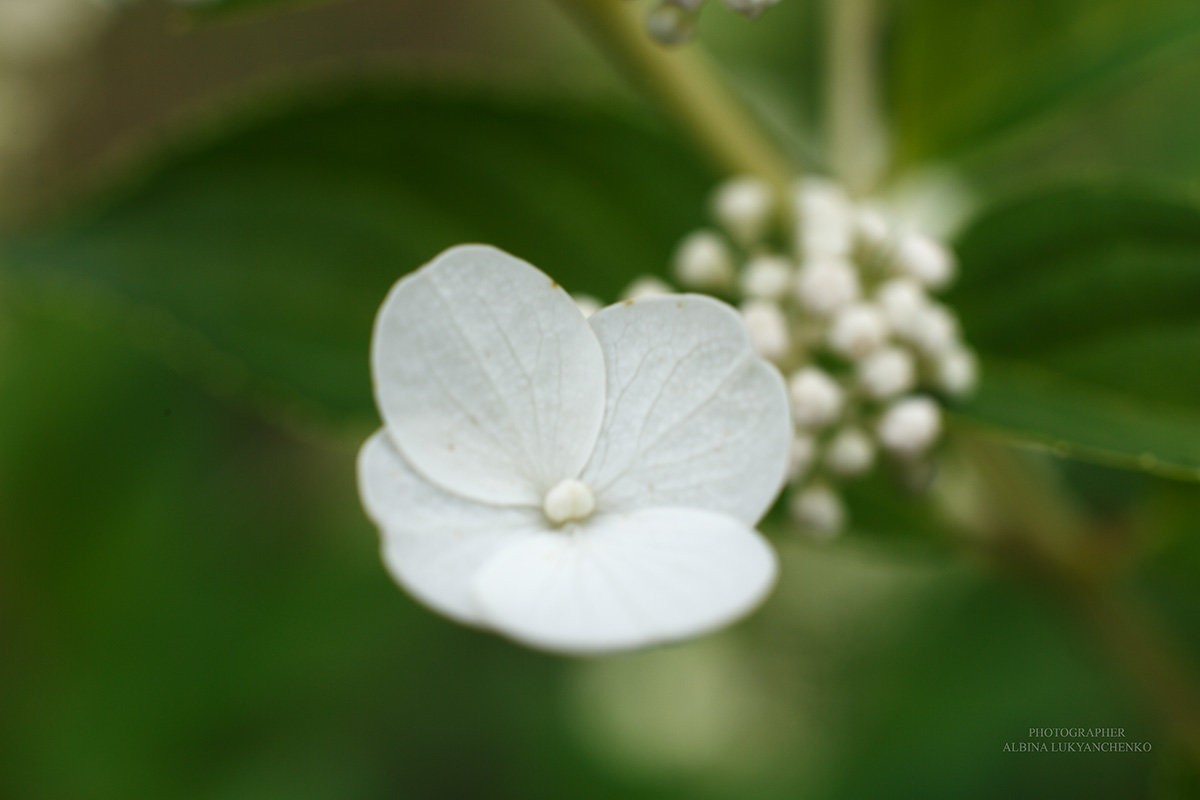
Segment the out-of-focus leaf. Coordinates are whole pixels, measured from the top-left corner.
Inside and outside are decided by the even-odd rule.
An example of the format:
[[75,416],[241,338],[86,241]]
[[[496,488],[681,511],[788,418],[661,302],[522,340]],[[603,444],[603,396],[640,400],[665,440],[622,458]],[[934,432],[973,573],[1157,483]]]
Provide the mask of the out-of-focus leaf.
[[1200,6],[1190,0],[1040,0],[1036,2],[936,0],[909,0],[896,4],[888,71],[900,162],[908,164],[932,157],[946,157],[997,137],[1063,106],[1085,99],[1130,77],[1135,71],[1174,53],[1186,54],[1200,39]]
[[300,442],[207,396],[172,371],[130,350],[120,338],[62,316],[49,306],[34,310],[0,296],[0,370],[7,390],[0,395],[0,713],[0,794],[5,800],[169,798],[287,798],[291,800],[476,797],[552,797],[564,791],[586,800],[658,797],[653,788],[598,769],[574,745],[557,690],[573,665],[446,621],[409,599],[389,579],[379,560],[377,535],[359,507],[354,486],[352,448]]
[[964,275],[949,300],[961,315],[967,337],[983,356],[984,378],[979,395],[961,410],[966,417],[1062,452],[1191,479],[1200,479],[1200,235],[1200,206],[1180,197],[1129,188],[1075,186],[1043,191],[1004,203],[981,216],[958,242]]
[[189,11],[193,17],[202,20],[218,19],[231,14],[246,12],[257,12],[324,3],[340,2],[344,0],[194,0],[189,7]]
[[0,264],[21,277],[99,291],[148,339],[223,383],[223,388],[278,400],[338,422],[373,417],[366,361],[372,319],[390,284],[447,247],[468,241],[490,242],[536,264],[569,288],[613,299],[630,277],[665,266],[678,233],[701,221],[698,203],[713,176],[673,140],[622,117],[569,106],[506,103],[498,99],[447,99],[379,88],[291,105],[182,149],[98,209],[12,241],[0,254]]

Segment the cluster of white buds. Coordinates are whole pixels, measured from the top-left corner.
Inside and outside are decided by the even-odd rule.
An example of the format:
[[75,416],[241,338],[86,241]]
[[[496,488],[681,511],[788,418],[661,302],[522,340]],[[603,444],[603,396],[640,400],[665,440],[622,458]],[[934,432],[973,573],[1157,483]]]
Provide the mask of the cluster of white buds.
[[[705,0],[656,0],[647,15],[646,22],[648,33],[656,40],[665,45],[679,45],[691,39],[695,32],[698,17]],[[777,3],[780,0],[722,0],[727,7],[750,18],[756,17],[768,7]]]
[[[831,537],[841,530],[847,518],[837,484],[863,476],[885,459],[915,475],[928,473],[928,458],[942,431],[941,398],[962,398],[973,391],[977,379],[975,357],[963,341],[955,315],[931,295],[951,283],[957,270],[953,255],[940,241],[901,226],[876,204],[854,202],[838,185],[823,179],[798,180],[785,199],[759,179],[742,177],[725,182],[713,195],[711,212],[720,229],[696,231],[685,238],[676,251],[673,273],[681,288],[713,293],[738,304],[758,353],[777,365],[787,377],[796,430],[792,448],[789,509],[798,526],[815,536]],[[662,280],[646,277],[632,283],[626,297],[671,291]]]

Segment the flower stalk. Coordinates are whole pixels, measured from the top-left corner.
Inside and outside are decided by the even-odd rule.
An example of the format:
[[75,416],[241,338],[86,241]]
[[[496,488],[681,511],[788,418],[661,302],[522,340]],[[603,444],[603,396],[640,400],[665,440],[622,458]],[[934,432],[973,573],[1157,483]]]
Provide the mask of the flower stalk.
[[683,132],[690,137],[719,169],[730,174],[749,174],[760,178],[782,193],[797,171],[789,159],[763,131],[744,106],[727,88],[698,45],[693,44],[678,50],[669,50],[651,40],[644,29],[640,14],[630,4],[613,0],[557,0],[632,84],[645,94],[652,104],[666,112]]

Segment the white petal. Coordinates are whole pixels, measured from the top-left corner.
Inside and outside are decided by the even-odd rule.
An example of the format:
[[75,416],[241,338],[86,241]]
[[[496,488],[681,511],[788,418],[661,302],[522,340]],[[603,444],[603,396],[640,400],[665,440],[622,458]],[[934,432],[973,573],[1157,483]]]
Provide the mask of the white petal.
[[493,506],[465,499],[441,490],[413,471],[392,443],[386,430],[375,433],[361,449],[357,465],[361,498],[368,514],[381,530],[383,559],[394,579],[424,604],[463,623],[481,624],[470,586],[479,568],[504,547],[545,528],[540,512],[530,508]]
[[622,650],[699,635],[729,623],[754,608],[772,587],[777,569],[774,552],[759,534],[725,515],[691,509],[659,508],[624,514],[600,515],[581,525],[524,538],[495,556],[479,574],[474,591],[485,620],[496,630],[532,646],[559,652],[594,653]]
[[372,366],[377,402],[392,438],[407,459],[420,473],[447,490],[485,502],[539,505],[546,490],[563,478],[576,477],[590,455],[603,416],[604,372],[601,350],[587,323],[565,291],[538,269],[492,247],[472,245],[452,248],[393,287],[376,320],[372,350]]
[[708,297],[678,294],[611,306],[589,318],[603,349],[608,375],[608,400],[602,432],[582,480],[596,492],[598,511],[623,511],[666,506],[695,507],[728,514],[751,526],[758,522],[783,486],[792,431],[785,384],[778,371],[754,352],[745,325],[732,308]]

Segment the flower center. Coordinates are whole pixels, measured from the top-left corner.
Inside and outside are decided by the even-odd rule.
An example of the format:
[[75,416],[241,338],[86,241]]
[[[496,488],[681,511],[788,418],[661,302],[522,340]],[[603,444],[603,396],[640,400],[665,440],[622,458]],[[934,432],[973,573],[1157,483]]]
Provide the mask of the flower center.
[[547,519],[556,526],[570,521],[586,519],[595,509],[594,495],[586,485],[575,479],[564,479],[557,484],[544,496],[543,511]]

